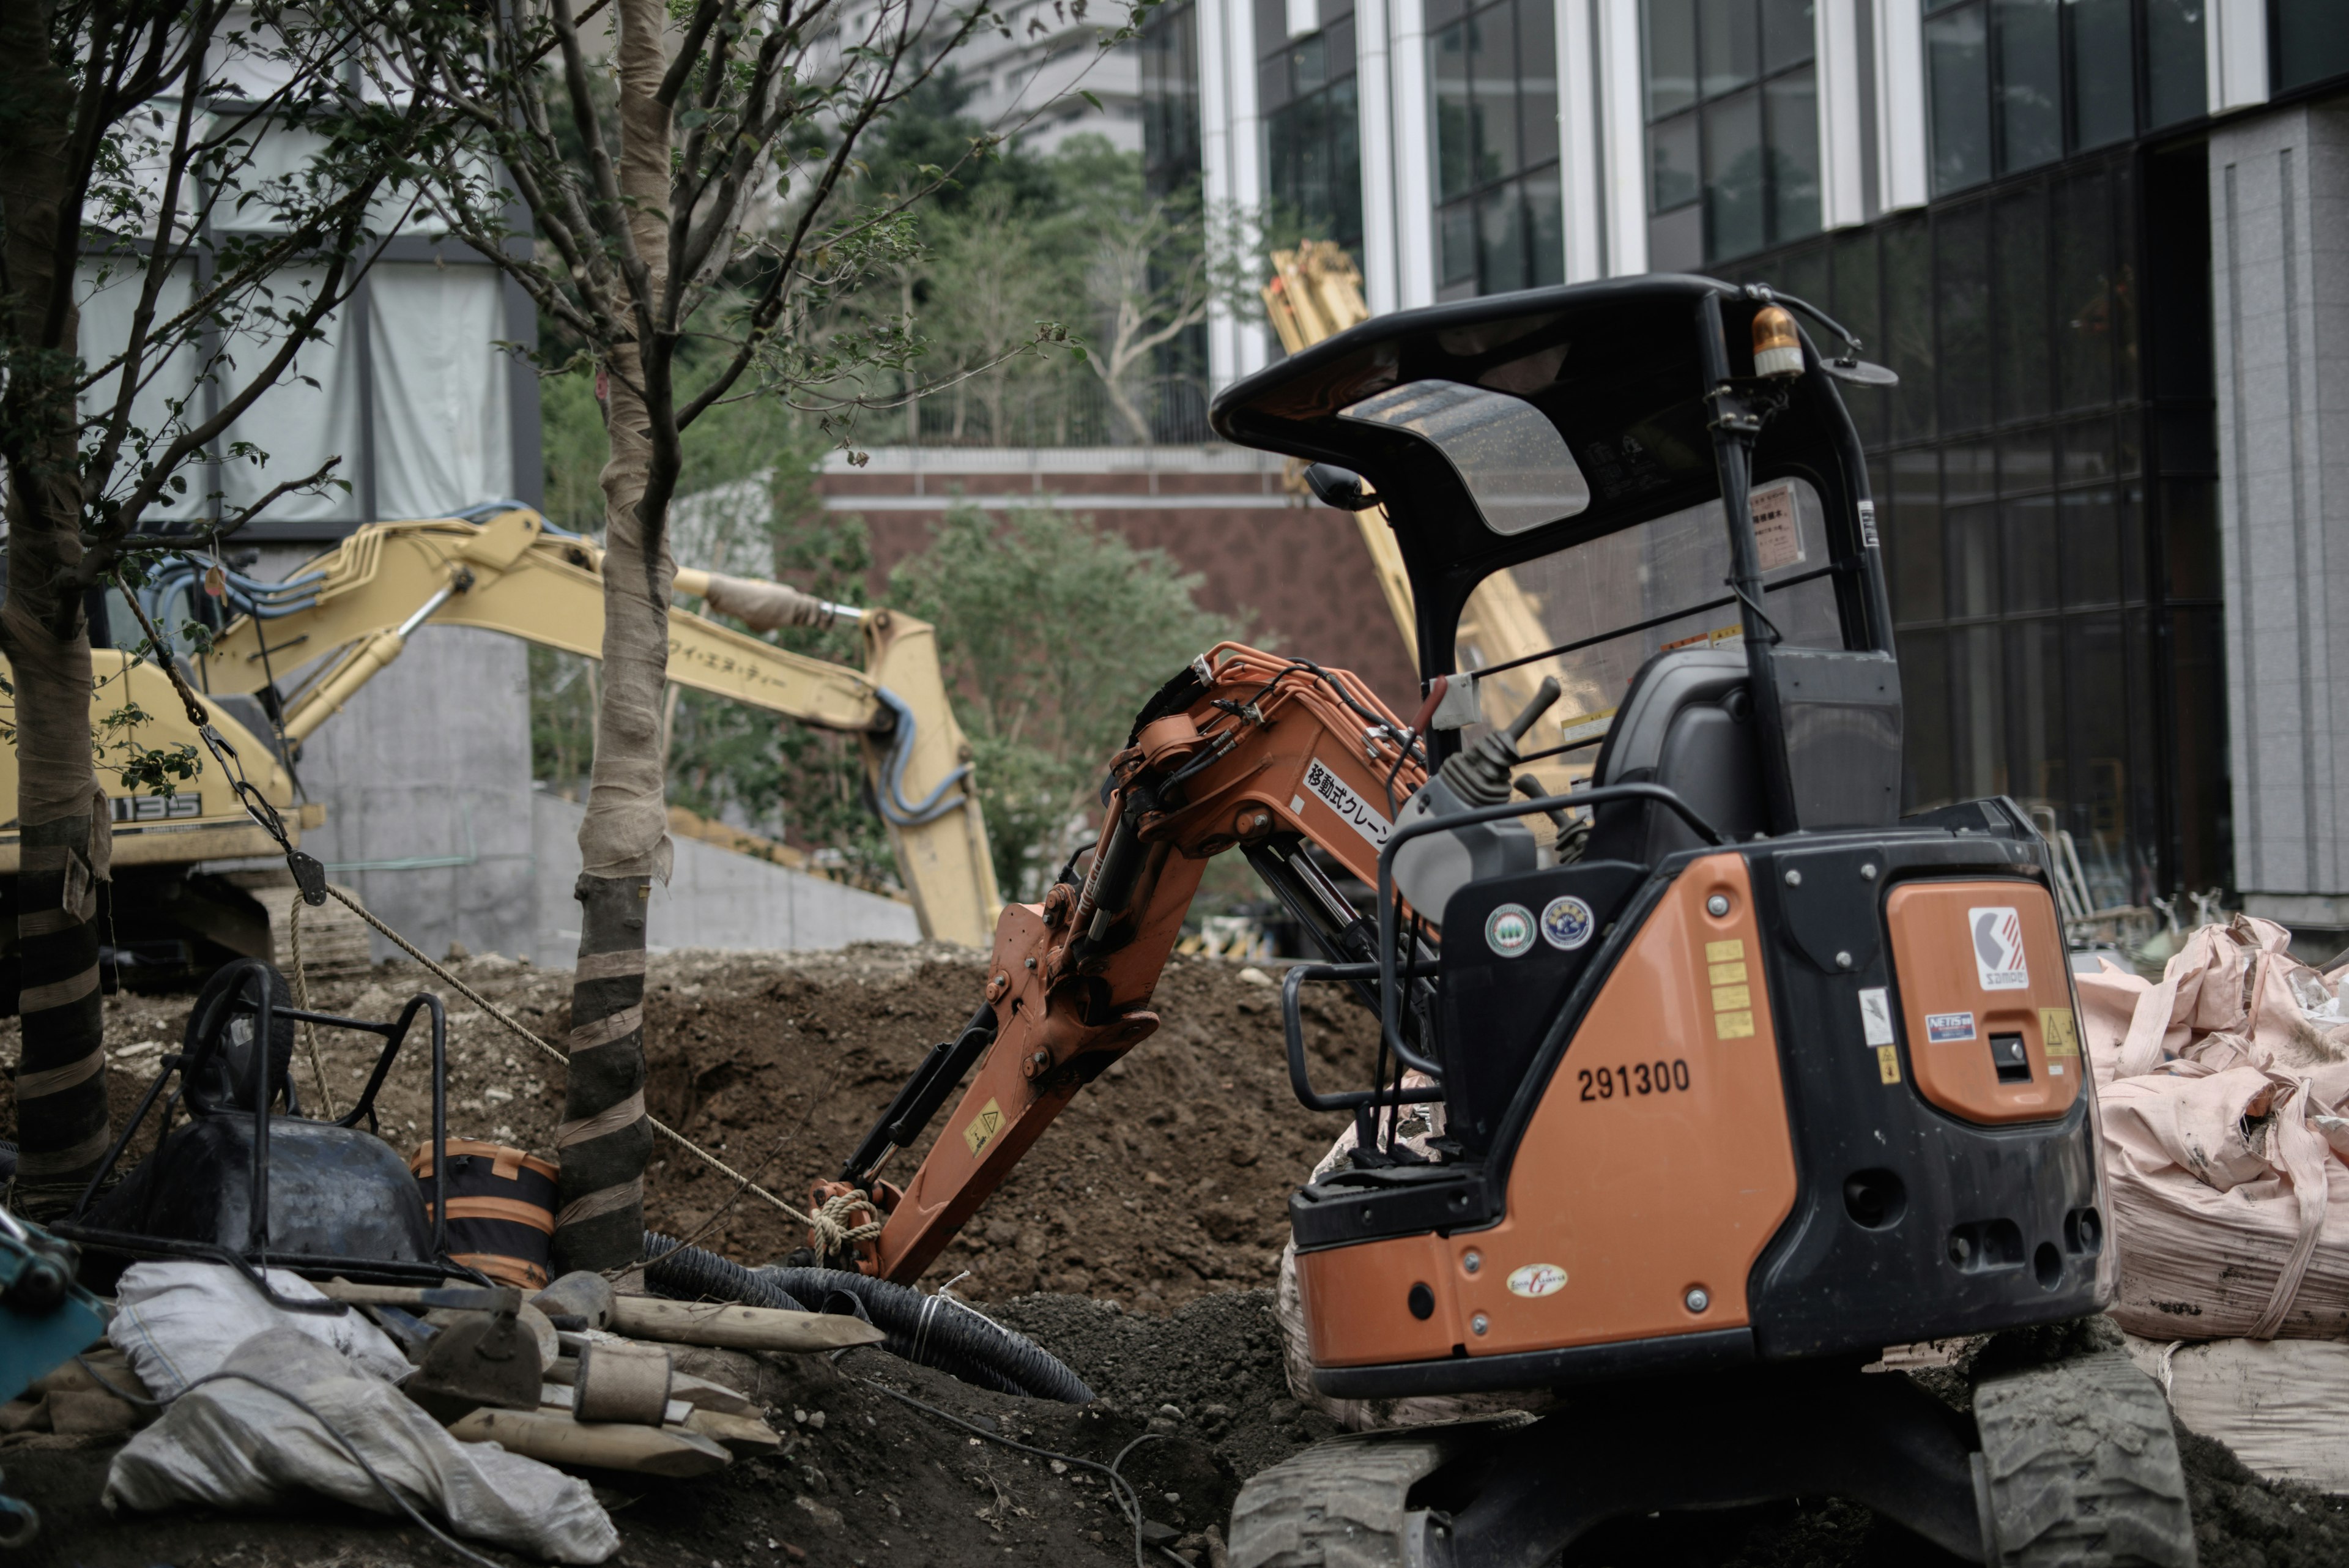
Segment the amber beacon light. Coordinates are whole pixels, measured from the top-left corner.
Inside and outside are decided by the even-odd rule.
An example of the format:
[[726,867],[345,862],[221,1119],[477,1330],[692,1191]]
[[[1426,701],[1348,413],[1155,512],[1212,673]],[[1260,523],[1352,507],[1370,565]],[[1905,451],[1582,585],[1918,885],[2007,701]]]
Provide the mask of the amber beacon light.
[[1770,304],[1756,312],[1753,319],[1753,343],[1756,375],[1764,377],[1788,377],[1800,375],[1804,369],[1802,348],[1794,319],[1786,308]]

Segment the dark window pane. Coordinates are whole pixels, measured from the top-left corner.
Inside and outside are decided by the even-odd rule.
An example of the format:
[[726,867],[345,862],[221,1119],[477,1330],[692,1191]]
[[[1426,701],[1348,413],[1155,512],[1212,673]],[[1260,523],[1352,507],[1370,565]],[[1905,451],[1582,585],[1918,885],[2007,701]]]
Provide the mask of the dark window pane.
[[1477,204],[1478,245],[1480,263],[1479,293],[1489,294],[1506,292],[1527,286],[1524,213],[1520,187],[1512,184],[1481,198]]
[[1476,240],[1474,205],[1464,202],[1440,211],[1438,217],[1443,280],[1445,286],[1474,281],[1476,275]]
[[[1864,231],[1839,235],[1832,244],[1831,314],[1863,339],[1867,358],[1881,359],[1887,355],[1878,308],[1880,283],[1875,234]],[[1873,447],[1885,440],[1889,399],[1898,394],[1879,389],[1846,385],[1841,390],[1863,443]]]
[[1289,55],[1285,49],[1264,58],[1258,66],[1259,109],[1269,115],[1289,101],[1293,95],[1290,85]]
[[1998,61],[1997,96],[2002,171],[2016,171],[2055,160],[2062,152],[2060,55],[2055,0],[1992,0]]
[[1938,621],[1946,618],[1944,551],[1939,474],[1935,452],[1925,450],[1898,452],[1891,457],[1893,490],[1888,498],[1891,514],[1887,530],[1893,557],[1892,593],[1898,621]]
[[1945,634],[1938,631],[1900,632],[1897,639],[1904,711],[1903,740],[1904,767],[1903,810],[1913,813],[1950,804],[1955,799],[1949,709],[1949,671]]
[[1754,78],[1760,63],[1754,0],[1700,0],[1701,88],[1708,98],[1731,91]]
[[2170,888],[2205,888],[2231,881],[2233,872],[2224,824],[2228,808],[2226,700],[2220,608],[2176,609],[2171,619],[2172,693],[2168,711],[2170,755],[2168,760],[2175,791],[2172,810],[2180,843],[2178,862],[2168,869]]
[[1350,15],[1325,21],[1325,61],[1328,78],[1334,79],[1353,74],[1356,68],[1355,24]]
[[2081,151],[2127,139],[2135,130],[2134,89],[2134,55],[2129,0],[2071,0],[2066,8],[2071,20],[2074,147]]
[[1296,41],[1288,50],[1291,77],[1291,90],[1299,95],[1309,93],[1326,85],[1333,74],[1330,68],[1327,34],[1316,34]]
[[1534,168],[1555,160],[1558,154],[1558,99],[1557,72],[1557,57],[1551,6],[1547,0],[1518,0],[1517,81],[1523,145],[1521,167]]
[[2063,592],[2066,606],[2115,603],[2120,598],[2121,561],[2118,510],[2115,492],[2107,487],[2064,494],[2061,501],[2059,526],[2062,541]]
[[1954,669],[1952,701],[1955,738],[1955,792],[1961,798],[1982,798],[2009,794],[2004,731],[2005,696],[2002,690],[2000,628],[1994,625],[1971,628],[1951,634],[1951,654]]
[[2113,423],[2109,419],[2096,418],[2074,423],[2064,428],[2061,435],[2061,478],[2064,483],[2090,483],[2112,479],[2117,472],[2115,460]]
[[1696,55],[1694,0],[1643,0],[1647,114],[1651,119],[1672,113],[1695,103]]
[[1817,233],[1820,225],[1816,88],[1814,71],[1806,68],[1770,80],[1764,88],[1770,180],[1771,244],[1781,244]]
[[1946,511],[1951,566],[1950,602],[1951,618],[1970,618],[1995,614],[1998,610],[1998,514],[1994,504],[1949,507]]
[[2048,227],[2044,188],[2035,187],[1998,201],[1993,227],[1996,316],[1993,360],[1996,418],[2003,421],[2044,415],[2049,407],[2049,337],[2047,323]]
[[2116,521],[2119,541],[2119,594],[2126,603],[2142,604],[2147,597],[2147,586],[2144,486],[2133,484],[2121,488]]
[[1692,203],[1665,215],[1653,218],[1649,223],[1649,262],[1651,272],[1700,272],[1705,265],[1702,205]]
[[2059,407],[2075,408],[2108,402],[2112,396],[2112,351],[2115,320],[2107,177],[2100,171],[2064,180],[2055,189],[2054,202],[2064,219],[2055,226],[2055,307]]
[[1990,423],[1990,346],[1987,207],[1978,203],[1944,214],[1936,226],[1935,236],[1939,269],[1940,420],[1944,432],[1977,428]]
[[1925,46],[1931,112],[1933,187],[1936,194],[1958,190],[1988,179],[1991,173],[1988,63],[1983,5],[1975,5],[1929,20],[1925,26]]
[[2349,8],[2337,0],[2274,0],[2272,14],[2277,30],[2273,58],[2278,62],[2279,88],[2287,89],[2349,71]]
[[2207,104],[2206,28],[2204,10],[2212,0],[2146,0],[2147,76],[2147,125],[2156,129],[2202,115]]
[[2065,763],[2064,686],[2061,622],[2051,619],[2006,627],[2008,700],[2013,717],[2013,763],[2011,792],[2027,812],[2055,811],[2059,824],[2071,794]]
[[1775,71],[1812,58],[1816,51],[1815,0],[1762,0],[1763,52],[1764,71]]
[[2009,496],[2044,490],[2054,483],[2054,462],[2050,439],[2044,431],[2036,431],[2009,437],[2000,442],[2000,493]]
[[1457,196],[1475,187],[1473,136],[1471,127],[1467,24],[1463,23],[1443,30],[1430,44],[1433,66],[1436,155],[1436,185],[1439,202]]
[[1564,277],[1562,205],[1557,168],[1530,176],[1524,183],[1530,255],[1528,283],[1531,287],[1563,283]]
[[1900,385],[1890,392],[1894,441],[1930,437],[1934,429],[1934,359],[1930,234],[1922,219],[1888,226],[1882,235],[1884,338],[1889,367],[1900,377]]
[[1902,670],[1904,774],[1903,812],[1924,811],[1950,804],[1955,799],[1949,706],[1950,672],[1945,635],[1938,631],[1902,632],[1896,640]]
[[2119,431],[2116,472],[2126,475],[2133,475],[2141,472],[2142,452],[2139,426],[2135,418],[2124,420]]
[[2138,397],[2140,361],[2137,317],[2137,288],[2135,275],[2135,175],[2127,161],[2113,164],[2116,233],[2125,237],[2119,248],[2111,292],[2115,379],[2114,396],[2117,401],[2129,401]]
[[1468,25],[1469,69],[1472,82],[1475,181],[1481,184],[1516,173],[1519,151],[1516,97],[1514,90],[1515,39],[1509,6],[1498,6],[1472,16]]
[[2128,672],[2123,651],[2119,615],[2083,617],[2069,625],[2064,658],[2070,703],[2066,735],[2076,771],[2066,819],[2087,883],[2092,905],[2102,908],[2128,901],[2136,883],[2134,846],[2130,843],[2127,802],[2131,723]]
[[1653,126],[1648,134],[1651,163],[1650,201],[1651,213],[1667,212],[1693,202],[1702,193],[1698,161],[1697,117],[1692,112]]
[[2156,656],[2149,616],[2139,609],[2124,615],[2125,642],[2121,656],[2128,686],[2127,749],[2128,768],[2123,796],[2126,813],[2120,827],[2130,856],[2133,880],[2125,901],[2145,906],[2160,885],[2156,879],[2156,867],[2166,852],[2161,840],[2161,797],[2164,785],[2157,762],[2158,735],[2153,710],[2157,693]]
[[1951,506],[1966,505],[1995,497],[1995,449],[1986,441],[1949,446],[1943,452],[1945,501]]
[[1765,242],[1760,93],[1751,90],[1707,106],[1703,109],[1708,254],[1712,258],[1734,257],[1760,249]]
[[2214,481],[2206,479],[2166,480],[2160,486],[2167,596],[2173,599],[2220,599],[2223,587]]
[[[1829,296],[1828,254],[1825,245],[1815,245],[1776,254],[1759,278],[1779,291],[1813,303],[1822,303]],[[1831,352],[1837,340],[1806,319],[1804,324],[1823,351]]]
[[1286,9],[1283,0],[1255,0],[1254,10],[1256,47],[1270,50],[1288,36]]
[[2042,496],[2003,504],[2001,510],[2004,537],[2003,566],[2004,580],[2003,608],[2008,611],[2051,610],[2060,604],[2057,541],[2053,524],[2055,507],[2052,498]]

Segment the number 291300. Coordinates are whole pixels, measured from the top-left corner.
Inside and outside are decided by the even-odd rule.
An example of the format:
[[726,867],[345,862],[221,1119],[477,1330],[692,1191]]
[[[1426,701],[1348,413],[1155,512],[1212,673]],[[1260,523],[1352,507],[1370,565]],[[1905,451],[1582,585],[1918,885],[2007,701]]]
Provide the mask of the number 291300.
[[1670,1059],[1578,1070],[1580,1090],[1578,1099],[1585,1102],[1688,1091],[1691,1085],[1691,1073],[1685,1059]]

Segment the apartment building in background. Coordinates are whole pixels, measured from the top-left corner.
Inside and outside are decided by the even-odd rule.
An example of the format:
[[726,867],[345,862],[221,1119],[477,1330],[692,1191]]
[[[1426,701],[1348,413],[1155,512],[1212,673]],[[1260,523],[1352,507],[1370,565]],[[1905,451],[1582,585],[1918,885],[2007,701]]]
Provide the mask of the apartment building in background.
[[[2349,930],[2349,732],[2329,682],[2336,653],[2349,675],[2349,6],[2339,0],[1176,0],[1153,14],[1139,47],[1145,159],[1162,184],[1196,173],[1207,198],[1349,245],[1374,310],[1658,270],[1766,283],[1827,308],[1902,377],[1897,390],[1845,389],[1866,443],[1892,582],[1908,705],[1909,804],[2003,793],[2074,834],[2096,897],[2113,903],[2224,885],[2249,909],[2314,932]],[[1257,318],[1219,313],[1200,345],[1210,383],[1226,385],[1280,352]]]

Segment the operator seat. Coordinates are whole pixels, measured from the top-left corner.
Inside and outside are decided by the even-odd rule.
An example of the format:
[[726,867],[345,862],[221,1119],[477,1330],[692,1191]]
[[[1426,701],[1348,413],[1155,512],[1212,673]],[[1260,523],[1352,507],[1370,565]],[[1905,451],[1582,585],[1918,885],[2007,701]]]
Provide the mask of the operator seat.
[[[1766,809],[1754,748],[1746,657],[1741,646],[1692,648],[1663,651],[1650,657],[1634,676],[1597,760],[1592,785],[1652,782],[1675,792],[1702,817],[1735,840],[1748,839],[1766,826]],[[1702,842],[1671,809],[1651,802],[1630,801],[1599,806],[1584,858],[1649,864]]]
[[[1699,815],[1734,841],[1749,840],[1767,826],[1744,649],[1732,646],[1674,649],[1652,655],[1635,674],[1595,765],[1593,786],[1651,781],[1673,791]],[[1902,717],[1897,663],[1889,653],[1781,648],[1774,659],[1797,830],[1892,826],[1899,816]],[[1667,807],[1651,802],[1619,802],[1599,806],[1585,858],[1648,863],[1702,843],[1694,831]]]

